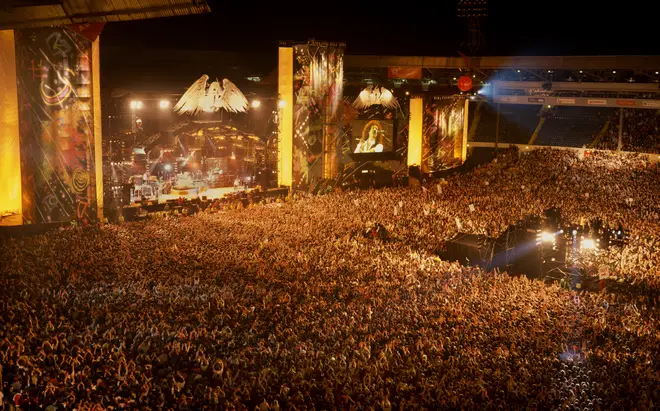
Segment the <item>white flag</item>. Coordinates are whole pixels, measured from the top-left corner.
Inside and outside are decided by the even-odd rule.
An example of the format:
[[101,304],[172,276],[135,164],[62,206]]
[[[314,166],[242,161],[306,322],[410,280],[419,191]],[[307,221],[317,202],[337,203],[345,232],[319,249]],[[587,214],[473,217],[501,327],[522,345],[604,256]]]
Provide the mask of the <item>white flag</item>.
[[473,204],[470,204],[469,207],[470,212],[474,212],[475,210],[475,208]]

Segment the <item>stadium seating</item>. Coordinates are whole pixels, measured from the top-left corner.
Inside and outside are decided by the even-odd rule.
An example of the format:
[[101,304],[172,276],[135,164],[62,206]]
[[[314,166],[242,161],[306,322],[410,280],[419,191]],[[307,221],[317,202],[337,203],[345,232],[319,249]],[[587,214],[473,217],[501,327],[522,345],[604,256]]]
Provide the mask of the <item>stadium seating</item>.
[[[539,122],[539,106],[525,105],[500,104],[500,126],[499,141],[508,143],[525,144],[528,142]],[[480,117],[477,129],[473,136],[472,141],[479,142],[494,142],[496,135],[497,113],[497,107],[489,103],[478,103],[482,105],[480,112]]]
[[590,144],[603,127],[614,109],[606,108],[574,107],[558,106],[553,109],[551,113],[547,118],[536,139],[534,144],[539,145],[574,147],[579,147]]

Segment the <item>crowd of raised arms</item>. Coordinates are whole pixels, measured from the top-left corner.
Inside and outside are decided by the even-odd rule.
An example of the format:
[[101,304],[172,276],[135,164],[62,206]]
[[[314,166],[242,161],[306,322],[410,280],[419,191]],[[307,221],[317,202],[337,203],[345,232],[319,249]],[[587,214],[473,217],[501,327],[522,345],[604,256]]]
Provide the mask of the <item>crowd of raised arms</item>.
[[[485,166],[428,186],[343,192],[184,217],[160,218],[144,222],[65,229],[50,234],[0,241],[0,372],[4,407],[92,410],[116,409],[172,410],[236,409],[258,410],[351,409],[378,410],[436,409],[651,410],[660,405],[660,318],[654,296],[623,293],[573,291],[539,281],[496,273],[486,273],[439,259],[433,251],[457,232],[457,216],[465,231],[495,236],[520,219],[557,206],[566,221],[577,223],[597,217],[614,227],[620,223],[629,233],[628,245],[601,252],[596,259],[613,263],[612,274],[650,289],[660,289],[659,170],[634,156],[597,154],[580,159],[571,151],[543,150],[522,154],[510,150]],[[396,240],[387,242],[354,234],[370,223],[381,223]]]

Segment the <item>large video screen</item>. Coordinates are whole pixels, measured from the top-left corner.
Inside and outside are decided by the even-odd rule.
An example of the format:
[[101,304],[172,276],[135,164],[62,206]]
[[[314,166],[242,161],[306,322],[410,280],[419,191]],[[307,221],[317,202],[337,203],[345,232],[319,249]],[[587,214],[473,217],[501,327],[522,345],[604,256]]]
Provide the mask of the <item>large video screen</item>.
[[393,120],[385,120],[371,119],[369,120],[355,120],[351,123],[353,140],[352,151],[354,154],[377,153],[385,153],[392,152],[394,148],[395,129]]

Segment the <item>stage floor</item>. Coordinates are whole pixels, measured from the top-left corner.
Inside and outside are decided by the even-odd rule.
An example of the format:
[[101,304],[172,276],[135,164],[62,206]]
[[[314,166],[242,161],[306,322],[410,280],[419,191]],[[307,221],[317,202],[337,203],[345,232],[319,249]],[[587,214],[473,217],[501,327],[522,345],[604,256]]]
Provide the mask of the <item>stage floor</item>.
[[170,200],[175,200],[181,197],[191,200],[196,198],[205,196],[209,199],[223,198],[226,193],[238,192],[239,191],[244,191],[244,187],[240,186],[237,190],[233,187],[228,187],[212,188],[198,194],[192,190],[189,190],[189,194],[184,196],[178,195],[166,194],[159,196],[158,201],[160,203],[164,203]]

